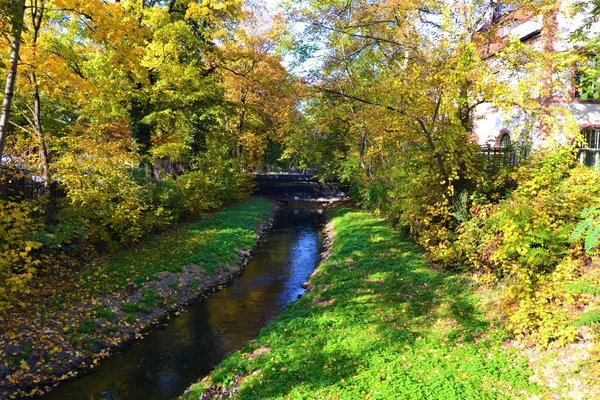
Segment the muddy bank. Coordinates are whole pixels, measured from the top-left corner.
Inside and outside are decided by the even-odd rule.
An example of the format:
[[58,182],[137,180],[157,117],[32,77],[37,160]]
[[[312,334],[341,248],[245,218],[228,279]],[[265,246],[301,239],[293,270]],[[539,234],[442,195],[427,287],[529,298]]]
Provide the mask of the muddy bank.
[[137,340],[141,339],[151,330],[199,299],[230,283],[243,272],[260,240],[273,224],[278,205],[273,203],[273,213],[259,225],[256,231],[257,240],[252,250],[239,252],[233,261],[214,270],[210,277],[206,275],[201,265],[190,264],[184,267],[181,273],[163,272],[158,274],[157,279],[145,282],[138,287],[129,286],[124,290],[101,297],[87,297],[62,309],[58,304],[56,312],[36,313],[32,316],[19,316],[3,323],[0,332],[0,358],[9,361],[0,363],[0,398],[12,398],[38,395],[99,365],[103,359],[125,350]]

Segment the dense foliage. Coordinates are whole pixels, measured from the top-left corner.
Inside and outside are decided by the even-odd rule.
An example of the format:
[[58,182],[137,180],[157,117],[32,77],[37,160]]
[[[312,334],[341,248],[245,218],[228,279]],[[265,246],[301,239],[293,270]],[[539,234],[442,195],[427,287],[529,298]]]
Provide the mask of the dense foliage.
[[[240,389],[239,397],[300,396],[392,397],[399,392],[418,397],[535,397],[538,388],[527,379],[531,372],[504,344],[511,339],[540,346],[535,351],[582,341],[596,345],[584,358],[598,361],[600,329],[600,169],[582,166],[575,160],[593,125],[570,112],[574,104],[600,98],[600,36],[592,29],[600,11],[599,1],[514,0],[509,5],[481,0],[448,2],[440,0],[282,0],[279,14],[267,13],[259,0],[0,0],[0,78],[5,89],[0,117],[0,319],[11,336],[1,350],[0,377],[14,389],[54,374],[53,356],[73,351],[101,357],[99,339],[122,340],[136,319],[140,333],[161,303],[176,307],[200,293],[218,267],[237,261],[256,243],[255,230],[273,209],[265,199],[242,202],[252,191],[254,170],[309,170],[347,185],[355,204],[371,212],[341,210],[333,214],[337,237],[329,259],[312,279],[316,290],[295,304],[250,347],[228,359],[213,375],[209,390]],[[496,114],[499,133],[490,128],[488,153],[482,153],[479,123],[488,112]],[[565,39],[556,30],[560,18],[584,11],[581,27]],[[521,16],[538,27],[525,37],[513,35]],[[483,309],[472,291],[489,301]],[[410,236],[424,251],[406,242]],[[217,213],[233,201],[242,203]],[[503,142],[508,129],[512,143]],[[190,297],[178,297],[181,287]]]
[[[0,217],[7,230],[2,232],[2,252],[14,254],[2,258],[0,291],[3,299],[26,288],[25,282],[40,264],[40,255],[60,251],[71,254],[94,248],[114,247],[139,239],[186,216],[214,210],[248,195],[251,185],[250,171],[261,164],[268,143],[278,143],[295,115],[298,82],[281,66],[281,58],[274,53],[277,24],[263,25],[262,10],[257,5],[236,0],[216,1],[177,0],[168,2],[127,0],[119,1],[26,0],[24,18],[20,19],[21,1],[0,7],[0,29],[5,40],[0,41],[0,76],[11,76],[11,43],[20,38],[16,79],[5,148],[0,151],[2,186],[12,190],[16,182],[24,182],[36,192],[18,189],[2,196],[9,202],[1,204]],[[15,35],[17,25],[24,27],[19,38]]]
[[585,256],[581,240],[573,238],[572,234],[586,208],[599,205],[600,199],[600,173],[586,167],[572,165],[572,154],[556,153],[536,160],[516,171],[517,187],[506,199],[496,203],[471,206],[472,218],[460,226],[458,240],[451,246],[455,253],[453,261],[462,256],[462,265],[487,273],[494,280],[503,282],[505,286],[501,294],[502,311],[508,318],[508,326],[515,333],[528,336],[544,346],[556,340],[563,343],[574,339],[577,333],[570,324],[568,311],[574,302],[572,294],[564,287],[578,278],[584,270]]
[[[231,205],[194,223],[183,223],[144,242],[98,259],[83,268],[54,265],[50,274],[41,283],[39,278],[34,280],[31,292],[22,297],[27,307],[10,309],[4,321],[0,322],[2,337],[0,356],[1,373],[0,398],[38,396],[46,391],[49,381],[53,385],[73,377],[77,372],[64,373],[65,368],[80,368],[97,366],[100,361],[133,337],[148,330],[161,315],[179,308],[182,303],[192,300],[212,289],[216,283],[235,274],[241,268],[238,264],[241,253],[246,255],[257,243],[257,231],[273,214],[273,204],[265,199],[250,199]],[[4,304],[4,293],[0,293],[0,304]],[[22,217],[22,211],[15,211],[15,216]],[[23,281],[28,277],[17,277]]]
[[[368,1],[323,1],[288,2],[289,19],[305,28],[289,29],[287,41],[300,62],[309,59],[316,68],[311,72],[313,95],[305,104],[302,122],[288,134],[286,156],[317,165],[350,185],[354,201],[399,225],[427,249],[432,262],[446,268],[467,270],[487,276],[485,281],[502,289],[500,313],[514,335],[529,338],[544,346],[573,341],[578,333],[570,323],[579,298],[563,286],[583,275],[592,255],[586,255],[571,235],[582,219],[582,210],[589,209],[583,218],[592,219],[599,197],[600,174],[595,170],[575,166],[574,147],[581,143],[580,129],[571,113],[550,100],[565,90],[565,81],[556,77],[571,76],[573,69],[586,64],[579,91],[589,93],[597,76],[579,51],[554,52],[552,22],[559,5],[557,1],[510,3],[543,20],[538,47],[507,38],[503,47],[494,53],[492,62],[483,49],[504,23],[482,29],[490,11],[486,2],[461,3],[460,7],[442,2],[419,3],[390,0],[375,3]],[[472,133],[481,103],[505,111],[507,115],[520,115],[517,122],[510,122],[517,153],[530,156],[526,162],[513,155],[523,165],[518,169],[508,166],[498,172],[483,155]],[[581,228],[589,249],[597,240],[598,231],[591,221]]]
[[[551,100],[564,92],[564,78],[577,69],[582,97],[597,97],[597,65],[586,61],[585,52],[596,53],[598,39],[582,28],[573,40],[586,40],[585,51],[554,51],[551,23],[561,2],[519,0],[514,5],[543,20],[539,47],[509,39],[494,53],[493,66],[483,49],[502,24],[483,29],[491,8],[485,0],[463,3],[365,0],[283,2],[286,14],[274,16],[268,24],[254,1],[228,0],[119,1],[27,0],[24,17],[20,20],[19,3],[0,7],[2,73],[9,84],[15,41],[21,44],[5,150],[0,150],[1,162],[35,184],[38,194],[33,202],[18,198],[3,201],[0,213],[3,228],[0,297],[6,301],[27,289],[27,282],[38,268],[52,264],[45,255],[81,255],[92,249],[114,248],[139,239],[187,216],[214,210],[248,195],[251,188],[250,171],[256,168],[317,168],[323,177],[336,177],[350,186],[354,202],[394,222],[426,249],[432,263],[448,268],[473,271],[502,289],[500,309],[514,335],[533,338],[544,346],[574,340],[576,333],[570,311],[581,297],[563,285],[582,281],[596,260],[600,226],[598,222],[599,172],[576,165],[572,147],[582,143],[579,127],[570,113]],[[511,134],[528,159],[519,166],[492,171],[472,134],[482,103],[509,114],[520,111]],[[304,64],[302,83],[283,67],[282,51],[288,51],[290,69]],[[2,173],[5,182],[15,178]]]
[[32,237],[38,229],[33,216],[36,210],[36,206],[29,203],[17,203],[0,201],[0,230],[2,234],[2,241],[0,241],[0,282],[0,310],[8,305],[16,292],[27,291],[29,282],[40,263],[34,252],[43,245]]

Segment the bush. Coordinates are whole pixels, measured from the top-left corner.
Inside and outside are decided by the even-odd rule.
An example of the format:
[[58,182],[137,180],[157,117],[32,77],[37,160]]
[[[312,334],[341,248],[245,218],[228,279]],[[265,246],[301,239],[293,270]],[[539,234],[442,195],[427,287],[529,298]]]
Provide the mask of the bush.
[[20,293],[27,293],[29,283],[41,262],[40,258],[33,253],[42,247],[42,243],[33,239],[33,237],[39,229],[40,225],[34,216],[40,211],[40,207],[34,202],[18,202],[0,201],[0,317],[12,304],[16,296]]
[[93,243],[102,242],[112,244],[134,241],[156,229],[163,229],[181,217],[181,194],[178,185],[171,179],[158,182],[147,176],[143,169],[136,168],[142,161],[132,149],[124,148],[119,143],[92,143],[78,142],[69,144],[73,149],[55,165],[57,178],[65,189],[67,197],[63,212],[68,212],[78,220],[70,219],[70,226],[81,225],[85,227],[83,234]]
[[248,196],[252,186],[252,182],[250,174],[242,172],[239,166],[235,163],[231,161],[219,161],[208,164],[201,165],[199,170],[189,172],[179,177],[177,181],[177,185],[181,192],[182,206],[187,212],[195,214],[218,209],[230,202],[240,200]]
[[29,281],[41,264],[42,260],[51,258],[55,264],[65,253],[84,250],[93,245],[105,243],[111,247],[137,240],[154,230],[160,230],[179,220],[183,212],[200,213],[221,208],[230,202],[242,199],[249,194],[252,181],[249,174],[243,172],[235,161],[211,155],[206,161],[197,163],[199,170],[190,172],[176,179],[168,178],[159,182],[151,178],[139,167],[141,160],[131,148],[127,148],[117,142],[101,142],[65,139],[64,145],[71,149],[53,165],[54,177],[65,190],[66,195],[59,207],[46,218],[45,225],[35,215],[42,212],[42,207],[33,202],[0,202],[0,311],[7,308],[19,293],[27,292]]
[[150,201],[151,206],[148,215],[149,220],[147,225],[157,229],[162,229],[177,221],[181,218],[183,210],[182,205],[182,196],[180,188],[175,180],[171,178],[166,178],[161,181],[155,182],[147,182],[152,189],[151,192],[152,197]]
[[579,276],[583,252],[580,244],[573,243],[572,232],[582,219],[582,213],[585,208],[600,204],[600,172],[583,166],[574,166],[572,155],[566,151],[560,151],[534,161],[532,165],[522,167],[518,173],[518,186],[509,197],[496,204],[471,207],[472,219],[462,224],[458,232],[458,239],[453,243],[454,257],[451,261],[461,260],[466,265],[492,275],[506,283],[507,289],[502,294],[502,310],[508,321],[508,328],[515,334],[522,337],[526,336],[545,346],[555,341],[563,343],[574,339],[576,333],[573,327],[568,325],[567,309],[572,301],[572,294],[563,287]]
[[[465,190],[470,190],[482,181],[483,160],[481,156],[479,147],[472,143],[467,132],[461,126],[454,125],[445,127],[442,135],[443,139],[436,143],[436,151],[432,150],[428,145],[405,142],[394,155],[388,156],[383,165],[362,165],[358,158],[350,158],[341,164],[341,180],[353,187],[351,194],[357,203],[388,219],[413,235],[417,242],[431,252],[448,250],[454,241],[459,221],[455,218],[454,207],[455,199]],[[448,256],[453,251],[447,251]]]
[[118,142],[112,143],[98,143],[81,141],[69,143],[71,151],[56,163],[56,176],[66,190],[67,200],[66,207],[78,213],[92,242],[110,242],[114,241],[125,242],[136,240],[143,236],[147,228],[141,215],[149,207],[143,200],[151,198],[149,188],[135,180],[133,166],[139,164],[134,152],[120,146]]

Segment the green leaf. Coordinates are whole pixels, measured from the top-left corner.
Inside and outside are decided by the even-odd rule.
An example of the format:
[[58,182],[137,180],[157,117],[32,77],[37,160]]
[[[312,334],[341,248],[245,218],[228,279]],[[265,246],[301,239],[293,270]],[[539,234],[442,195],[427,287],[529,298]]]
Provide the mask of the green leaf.
[[586,253],[589,253],[598,246],[598,238],[600,234],[600,226],[597,226],[592,229],[589,229],[586,236],[584,245]]

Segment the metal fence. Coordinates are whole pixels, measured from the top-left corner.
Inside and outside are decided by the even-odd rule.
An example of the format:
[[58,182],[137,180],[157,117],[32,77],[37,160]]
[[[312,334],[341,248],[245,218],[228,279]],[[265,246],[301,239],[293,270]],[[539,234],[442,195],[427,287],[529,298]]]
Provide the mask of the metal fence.
[[167,158],[156,160],[153,162],[154,176],[155,179],[160,180],[167,176],[176,176],[181,175],[190,170],[190,165],[186,162],[174,162]]
[[0,166],[0,198],[6,200],[10,199],[19,200],[26,200],[35,198],[39,196],[41,190],[43,190],[43,185],[41,182],[37,182],[28,172],[17,169],[4,166]]
[[63,190],[60,186],[55,184],[46,189],[41,177],[27,170],[9,167],[0,165],[0,199],[5,200],[20,201],[31,200],[43,197],[49,194],[49,198],[53,201],[64,196]]
[[485,145],[480,145],[481,153],[486,160],[485,169],[491,172],[495,172],[506,166],[512,165],[516,165],[519,159],[520,159],[524,156],[519,154],[513,147],[496,147],[489,144]]

